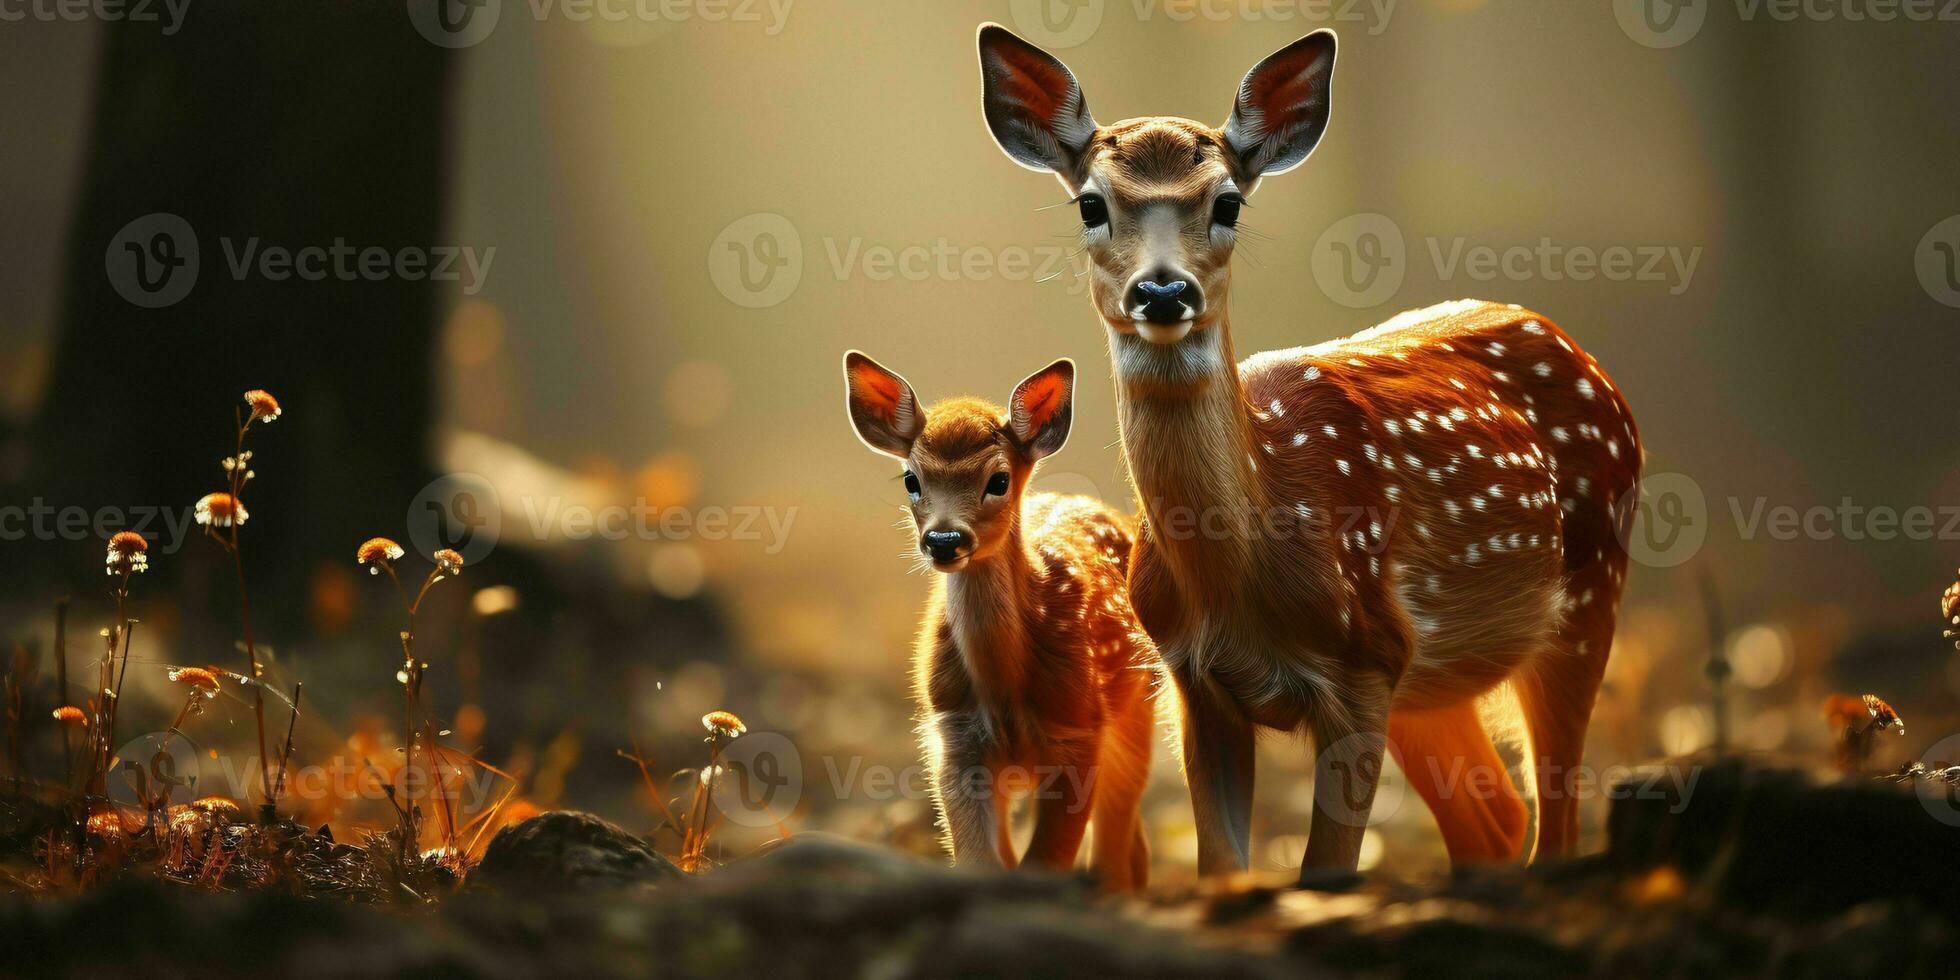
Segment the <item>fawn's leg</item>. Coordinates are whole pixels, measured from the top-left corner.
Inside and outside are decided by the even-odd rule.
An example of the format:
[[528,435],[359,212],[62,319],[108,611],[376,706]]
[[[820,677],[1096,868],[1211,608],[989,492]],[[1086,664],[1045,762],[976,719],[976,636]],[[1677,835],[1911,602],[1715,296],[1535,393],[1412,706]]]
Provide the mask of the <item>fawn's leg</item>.
[[1099,772],[1097,743],[1091,739],[1063,741],[1052,747],[1048,760],[1037,769],[1031,795],[1035,819],[1034,832],[1025,857],[1025,864],[1065,872],[1072,868],[1086,829],[1097,787]]
[[1134,837],[1130,855],[1132,865],[1130,878],[1137,888],[1141,889],[1148,884],[1150,876],[1150,848],[1146,829],[1139,816],[1134,832]]
[[[1147,882],[1148,856],[1141,833],[1140,806],[1149,774],[1149,758],[1154,722],[1149,701],[1141,699],[1106,723],[1099,758],[1098,783],[1094,799],[1093,818],[1095,830],[1092,862],[1106,888],[1115,892],[1141,889]],[[1139,844],[1145,847],[1141,863],[1135,853]]]
[[1418,711],[1395,710],[1389,717],[1389,745],[1409,782],[1433,813],[1454,864],[1509,861],[1520,857],[1529,827],[1529,813],[1481,722],[1474,699],[1446,708]]
[[1314,809],[1307,846],[1301,870],[1303,877],[1312,870],[1355,870],[1381,772],[1392,686],[1386,679],[1362,673],[1344,684],[1342,702],[1320,706],[1310,721],[1315,744]]
[[1003,866],[996,815],[1000,794],[986,764],[987,745],[983,736],[984,727],[964,711],[936,714],[929,722],[932,737],[928,739],[934,797],[947,830],[956,866]]
[[1198,842],[1198,865],[1201,876],[1246,870],[1248,864],[1251,808],[1255,768],[1253,728],[1238,709],[1209,677],[1190,677],[1184,670],[1170,672],[1180,695],[1183,769],[1192,799]]

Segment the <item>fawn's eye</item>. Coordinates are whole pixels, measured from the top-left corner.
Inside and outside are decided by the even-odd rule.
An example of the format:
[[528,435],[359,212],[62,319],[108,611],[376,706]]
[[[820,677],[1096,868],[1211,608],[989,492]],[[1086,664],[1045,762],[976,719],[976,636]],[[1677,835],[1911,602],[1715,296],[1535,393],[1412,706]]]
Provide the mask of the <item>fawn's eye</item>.
[[1214,204],[1212,218],[1214,223],[1227,228],[1234,228],[1239,218],[1240,210],[1245,201],[1239,194],[1228,193],[1217,198]]
[[1010,488],[1010,479],[1008,473],[995,473],[986,485],[986,493],[991,496],[1003,496],[1007,494]]
[[1081,196],[1076,200],[1085,228],[1094,229],[1108,224],[1109,216],[1106,203],[1100,195],[1089,193]]
[[905,489],[912,498],[918,498],[921,493],[921,486],[919,481],[915,475],[908,470],[904,475],[904,481]]

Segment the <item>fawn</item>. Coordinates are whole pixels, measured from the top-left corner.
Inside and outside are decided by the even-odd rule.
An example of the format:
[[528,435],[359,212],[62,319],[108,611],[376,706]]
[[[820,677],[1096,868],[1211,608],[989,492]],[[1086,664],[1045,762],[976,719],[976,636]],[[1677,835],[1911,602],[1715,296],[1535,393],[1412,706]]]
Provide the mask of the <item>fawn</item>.
[[1477,699],[1508,683],[1522,711],[1538,805],[1537,856],[1567,853],[1579,830],[1571,784],[1612,640],[1627,559],[1623,544],[1643,452],[1627,404],[1596,362],[1547,319],[1517,307],[1465,300],[1402,314],[1352,338],[1235,360],[1226,308],[1239,211],[1262,177],[1301,165],[1327,128],[1336,37],[1319,30],[1261,60],[1243,79],[1223,129],[1176,117],[1146,117],[1099,126],[1071,72],[1059,61],[994,24],[979,30],[984,117],[997,144],[1018,164],[1057,175],[1079,209],[1095,304],[1114,363],[1122,446],[1143,513],[1130,574],[1132,600],[1181,697],[1183,762],[1197,823],[1201,874],[1246,867],[1256,727],[1306,732],[1316,743],[1315,805],[1302,870],[1355,868],[1386,746],[1435,816],[1455,862],[1517,858],[1530,823],[1477,712]]
[[936,800],[957,865],[1015,866],[1009,815],[1014,795],[1032,795],[1035,824],[1025,861],[1059,871],[1072,866],[1091,816],[1094,822],[1093,863],[1107,888],[1140,889],[1147,881],[1149,853],[1138,810],[1148,774],[1156,658],[1129,605],[1126,582],[1134,535],[1130,519],[1091,498],[1038,493],[1023,497],[1037,462],[1063,447],[1072,419],[1073,364],[1064,358],[1017,385],[1005,411],[980,399],[957,398],[921,410],[908,382],[854,350],[843,360],[850,418],[860,439],[873,451],[900,459],[920,554],[937,572],[915,655],[915,685],[925,713],[922,735]]

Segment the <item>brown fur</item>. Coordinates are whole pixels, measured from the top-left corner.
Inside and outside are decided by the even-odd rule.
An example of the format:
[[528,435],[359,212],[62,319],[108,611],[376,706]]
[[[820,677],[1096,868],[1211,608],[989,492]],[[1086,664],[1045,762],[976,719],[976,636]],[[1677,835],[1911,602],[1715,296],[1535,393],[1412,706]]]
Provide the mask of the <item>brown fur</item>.
[[[1062,871],[1073,864],[1087,825],[1096,827],[1092,864],[1112,890],[1140,889],[1148,879],[1148,850],[1138,810],[1149,769],[1156,657],[1127,600],[1127,578],[1135,534],[1131,519],[1090,498],[1039,493],[1022,497],[1034,470],[1029,437],[1016,433],[1007,412],[982,400],[963,398],[932,405],[903,458],[923,491],[910,506],[916,528],[957,528],[970,532],[976,544],[957,569],[935,577],[914,662],[915,683],[924,715],[921,732],[953,858],[960,864],[1015,866],[1008,824],[1013,798],[1030,797],[1035,829],[1024,860],[1036,866]],[[1068,408],[1069,388],[1037,374],[1016,391],[1016,403],[1034,429]],[[852,382],[854,400],[910,396],[884,384]],[[1001,466],[1011,477],[1004,500],[976,493]],[[853,418],[879,417],[878,407],[853,405]]]

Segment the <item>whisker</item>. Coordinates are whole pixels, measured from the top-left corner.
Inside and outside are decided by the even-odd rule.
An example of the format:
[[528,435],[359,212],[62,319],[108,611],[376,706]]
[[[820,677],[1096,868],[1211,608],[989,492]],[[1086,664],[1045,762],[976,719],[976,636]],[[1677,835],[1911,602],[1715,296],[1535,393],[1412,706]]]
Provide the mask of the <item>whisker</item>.
[[1241,222],[1235,229],[1236,236],[1241,239],[1249,239],[1259,242],[1270,242],[1278,240],[1272,235],[1266,234],[1257,228]]

